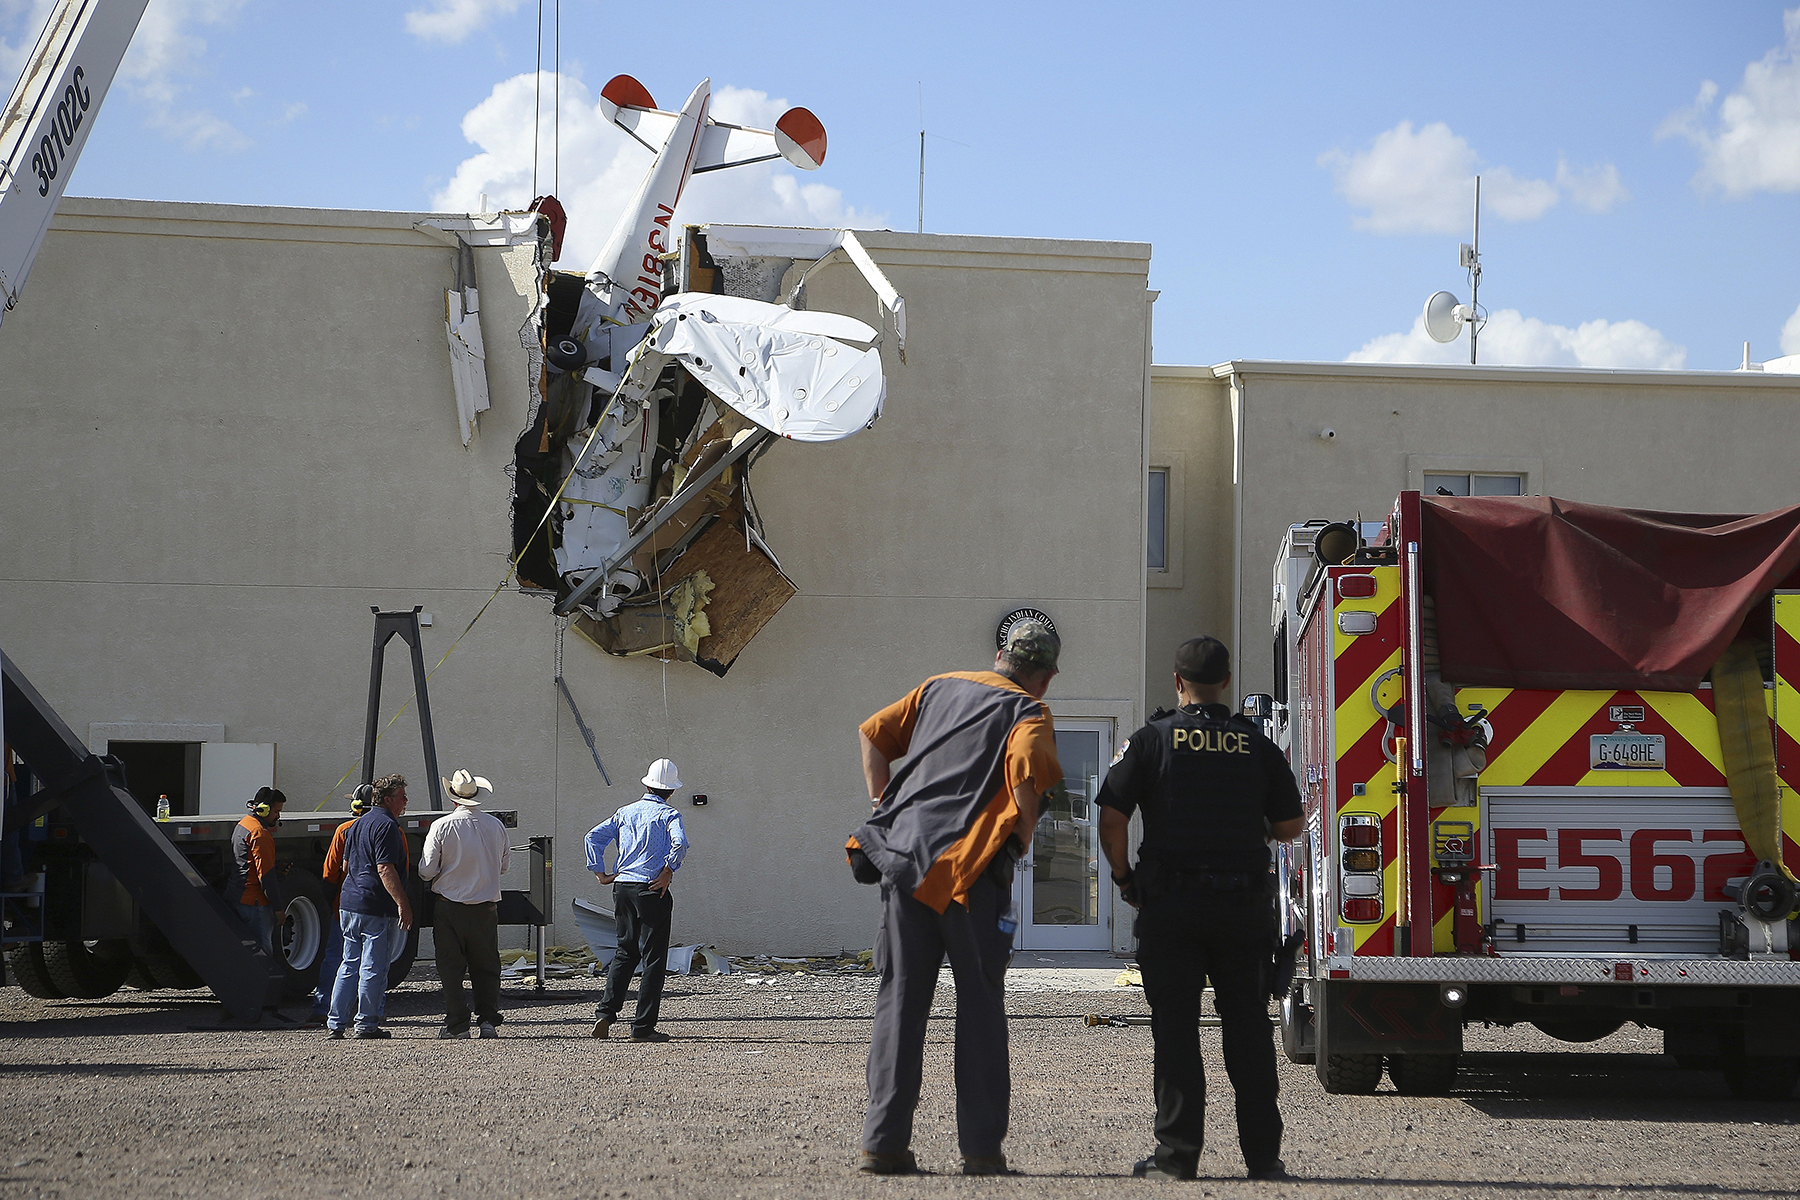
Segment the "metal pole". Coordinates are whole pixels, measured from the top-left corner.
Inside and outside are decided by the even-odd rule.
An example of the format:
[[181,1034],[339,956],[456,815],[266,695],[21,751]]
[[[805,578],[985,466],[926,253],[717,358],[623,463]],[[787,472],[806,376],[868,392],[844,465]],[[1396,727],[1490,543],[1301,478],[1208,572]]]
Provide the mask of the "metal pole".
[[925,187],[925,150],[926,134],[923,127],[920,132],[919,181],[918,216],[918,233],[923,234],[923,222]]
[[378,713],[380,701],[385,640],[380,612],[378,606],[371,606],[371,610],[376,616],[362,760],[361,783],[368,784],[373,782],[373,764],[378,731]]
[[1480,176],[1476,175],[1475,180],[1473,245],[1471,271],[1471,318],[1470,322],[1471,338],[1471,365],[1476,365],[1479,330],[1479,286],[1481,270],[1479,255],[1479,218]]
[[416,606],[410,615],[406,613],[402,636],[410,643],[423,751],[428,774],[432,811],[443,811],[443,803],[433,724],[430,712],[418,614],[422,609]]

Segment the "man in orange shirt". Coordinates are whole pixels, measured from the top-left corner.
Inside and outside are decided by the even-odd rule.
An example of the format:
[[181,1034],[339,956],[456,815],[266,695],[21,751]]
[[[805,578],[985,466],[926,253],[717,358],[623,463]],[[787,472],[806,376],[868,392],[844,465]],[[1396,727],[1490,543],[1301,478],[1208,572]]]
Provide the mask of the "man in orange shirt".
[[874,954],[880,980],[867,1071],[870,1102],[863,1133],[860,1171],[876,1174],[907,1174],[919,1170],[909,1144],[922,1078],[923,1041],[941,962],[948,954],[957,993],[955,1076],[961,1170],[968,1175],[1009,1174],[1001,1146],[1009,1125],[1010,1081],[1003,983],[1016,926],[1011,903],[1012,867],[1028,848],[1044,794],[1061,781],[1050,711],[1040,702],[1057,670],[1060,642],[1043,622],[1021,621],[1009,630],[991,671],[939,674],[859,727],[863,769],[876,811],[848,842],[850,859],[859,879],[880,882],[883,914]]
[[276,869],[276,853],[273,830],[278,826],[286,795],[271,787],[263,787],[247,802],[248,814],[232,832],[232,857],[225,898],[236,905],[239,915],[251,929],[266,954],[273,955],[273,934],[285,921]]

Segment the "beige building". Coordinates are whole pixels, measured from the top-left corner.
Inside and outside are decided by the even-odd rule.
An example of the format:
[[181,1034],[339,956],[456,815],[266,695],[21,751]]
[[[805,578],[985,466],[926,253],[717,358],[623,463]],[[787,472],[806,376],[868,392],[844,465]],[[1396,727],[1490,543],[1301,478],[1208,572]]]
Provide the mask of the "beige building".
[[[1315,518],[1380,521],[1402,489],[1553,496],[1597,504],[1677,511],[1758,513],[1800,503],[1800,475],[1792,450],[1800,434],[1800,376],[1752,372],[1689,372],[1234,361],[1210,367],[1153,367],[1148,466],[1167,480],[1165,568],[1147,570],[1147,705],[1173,704],[1167,649],[1202,630],[1226,637],[1238,651],[1238,693],[1270,690],[1272,563],[1289,524]],[[1152,475],[1152,500],[1165,486]]]
[[[1314,517],[1379,519],[1401,488],[1500,489],[1651,508],[1755,512],[1800,501],[1790,447],[1800,429],[1800,376],[1236,362],[1201,368],[1151,367],[1147,245],[866,232],[860,240],[906,300],[907,361],[885,340],[886,415],[841,443],[776,445],[750,475],[770,542],[796,591],[720,678],[689,664],[610,657],[572,632],[561,644],[564,676],[614,783],[606,786],[554,681],[559,640],[549,598],[508,581],[515,444],[532,418],[533,246],[493,219],[69,199],[52,227],[23,303],[0,331],[0,466],[9,482],[0,550],[0,643],[95,750],[150,747],[174,764],[178,811],[233,810],[247,773],[271,769],[293,816],[341,805],[362,741],[371,609],[422,608],[440,767],[485,774],[527,835],[556,836],[555,942],[576,943],[570,899],[606,900],[584,869],[583,834],[624,802],[651,758],[674,757],[688,786],[677,798],[695,848],[678,884],[675,936],[736,952],[821,953],[870,945],[878,903],[851,879],[840,847],[866,813],[854,724],[931,673],[990,664],[997,622],[1022,606],[1046,611],[1065,637],[1064,670],[1050,692],[1072,799],[1039,838],[1037,867],[1021,885],[1025,947],[1129,947],[1093,850],[1091,797],[1107,762],[1151,706],[1172,702],[1167,660],[1180,639],[1210,630],[1235,644],[1239,693],[1269,688],[1270,564],[1288,523]],[[463,446],[444,319],[460,239],[473,244],[490,407]],[[886,326],[855,267],[834,265],[810,282],[807,302]],[[423,774],[412,712],[386,726],[376,767]],[[412,691],[399,642],[390,644],[383,725]]]
[[[514,443],[528,425],[534,375],[520,335],[533,306],[533,246],[486,221],[399,214],[69,199],[52,226],[24,301],[0,333],[0,467],[10,481],[0,553],[0,643],[94,750],[148,741],[224,763],[269,754],[293,819],[318,806],[339,810],[361,747],[372,607],[426,609],[426,665],[450,653],[429,683],[441,767],[485,774],[527,834],[556,835],[556,942],[576,942],[571,897],[610,903],[584,869],[583,834],[641,791],[636,781],[652,758],[672,756],[688,786],[678,799],[694,849],[677,887],[675,937],[739,952],[827,953],[871,944],[878,899],[850,879],[842,842],[867,814],[854,725],[934,672],[990,666],[998,621],[1021,606],[1049,612],[1069,647],[1054,694],[1076,788],[1088,788],[1142,712],[1144,439],[1150,309],[1147,245],[872,233],[861,240],[907,302],[906,363],[885,343],[886,415],[841,443],[776,445],[751,474],[770,543],[797,591],[721,678],[687,664],[610,657],[572,633],[562,644],[563,672],[613,781],[606,787],[554,682],[558,630],[549,599],[507,584]],[[1057,910],[1027,944],[1109,944],[1111,900],[1077,846],[1092,828],[1070,819],[1036,911]],[[458,239],[473,242],[491,407],[463,447],[444,323]],[[808,303],[879,322],[872,294],[851,265],[826,267],[809,286]],[[415,805],[425,803],[417,725],[410,711],[385,731],[376,767],[408,773]],[[401,643],[390,643],[382,722],[412,691]]]

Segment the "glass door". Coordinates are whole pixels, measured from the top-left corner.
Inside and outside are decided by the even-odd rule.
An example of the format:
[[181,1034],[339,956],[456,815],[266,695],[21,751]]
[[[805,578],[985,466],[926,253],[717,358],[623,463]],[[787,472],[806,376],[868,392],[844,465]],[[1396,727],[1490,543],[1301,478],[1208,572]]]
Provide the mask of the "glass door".
[[1112,897],[1111,879],[1098,843],[1096,801],[1099,789],[1112,757],[1112,721],[1057,720],[1055,736],[1059,760],[1064,773],[1063,786],[1047,803],[1034,833],[1031,853],[1018,872],[1014,888],[1020,919],[1016,945],[1022,949],[1101,950],[1110,949]]

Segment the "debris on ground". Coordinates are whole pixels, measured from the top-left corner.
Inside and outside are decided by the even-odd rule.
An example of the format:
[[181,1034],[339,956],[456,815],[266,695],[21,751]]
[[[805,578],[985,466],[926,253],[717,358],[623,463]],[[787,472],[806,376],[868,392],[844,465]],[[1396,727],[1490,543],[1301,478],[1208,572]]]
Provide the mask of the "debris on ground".
[[1134,987],[1143,988],[1143,982],[1140,970],[1137,964],[1130,964],[1121,972],[1114,982],[1113,986],[1121,988]]
[[835,956],[783,957],[766,955],[748,956],[733,956],[730,960],[733,970],[749,974],[776,975],[782,974],[871,976],[875,973],[872,949],[858,952],[844,951]]

